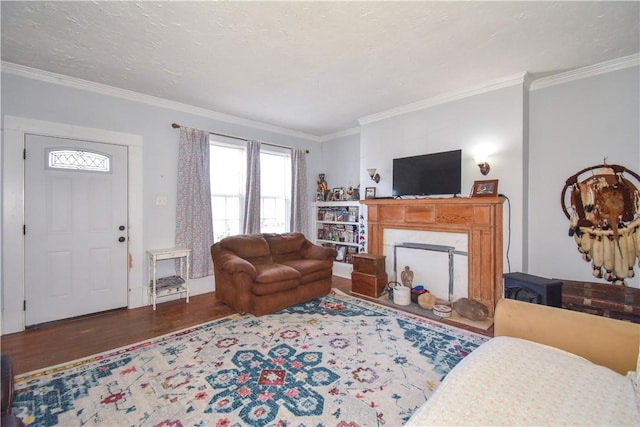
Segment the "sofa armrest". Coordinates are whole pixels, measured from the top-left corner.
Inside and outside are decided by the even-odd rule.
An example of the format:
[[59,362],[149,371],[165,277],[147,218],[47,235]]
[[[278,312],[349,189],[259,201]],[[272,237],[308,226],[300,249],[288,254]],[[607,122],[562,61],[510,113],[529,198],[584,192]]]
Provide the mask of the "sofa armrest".
[[640,347],[640,324],[633,323],[575,311],[509,299],[502,299],[497,302],[494,320],[494,336],[508,336],[521,338],[562,349],[585,358],[594,363],[605,366],[624,375],[629,371],[635,371]]
[[300,252],[303,258],[307,259],[328,260],[332,261],[337,257],[337,252],[334,248],[326,247],[314,244],[307,240],[303,246]]
[[248,274],[253,280],[256,276],[257,272],[253,264],[228,250],[219,248],[213,249],[212,247],[212,253],[213,263],[220,269],[229,274],[244,273]]

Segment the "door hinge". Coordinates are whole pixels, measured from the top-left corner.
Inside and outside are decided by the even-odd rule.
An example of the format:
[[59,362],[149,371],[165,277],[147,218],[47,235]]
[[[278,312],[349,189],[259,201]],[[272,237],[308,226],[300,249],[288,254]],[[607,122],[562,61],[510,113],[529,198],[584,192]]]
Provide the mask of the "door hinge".
[[27,148],[23,149],[23,159],[27,160],[26,159],[27,153],[26,150],[26,149]]
[[23,311],[26,311],[26,300],[23,300]]
[[26,224],[24,224],[23,227],[23,235],[26,235]]

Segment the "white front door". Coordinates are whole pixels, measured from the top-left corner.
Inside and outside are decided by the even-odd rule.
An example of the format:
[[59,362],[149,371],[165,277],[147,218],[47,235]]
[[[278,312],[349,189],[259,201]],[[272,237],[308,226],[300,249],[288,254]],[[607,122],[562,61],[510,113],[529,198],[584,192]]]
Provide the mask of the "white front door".
[[25,170],[25,296],[26,326],[127,306],[128,296],[127,271],[128,267],[127,178],[127,147],[115,145],[27,134],[25,144],[26,149]]

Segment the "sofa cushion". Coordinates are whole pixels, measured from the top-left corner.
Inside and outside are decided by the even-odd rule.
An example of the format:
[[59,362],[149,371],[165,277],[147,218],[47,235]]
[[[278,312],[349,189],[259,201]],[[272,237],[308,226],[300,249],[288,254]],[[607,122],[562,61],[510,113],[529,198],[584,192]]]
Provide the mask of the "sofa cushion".
[[274,294],[278,292],[285,291],[298,287],[300,283],[300,278],[301,274],[296,270],[287,266],[279,264],[256,265],[257,274],[254,285],[251,287],[253,294],[260,296]]
[[301,273],[303,277],[318,271],[326,271],[330,274],[333,264],[331,260],[325,261],[310,259],[298,259],[296,260],[284,261],[283,264],[291,267],[295,269]]
[[298,281],[301,277],[301,273],[292,267],[280,264],[264,264],[255,266],[257,273],[255,280],[255,282],[260,284],[271,283],[289,280],[294,280]]
[[269,245],[261,234],[252,234],[250,235],[237,235],[227,237],[220,241],[221,247],[232,252],[255,265],[262,264],[268,264],[273,261],[271,255]]
[[302,258],[302,254],[300,252],[306,240],[305,236],[300,233],[286,233],[278,234],[264,233],[263,235],[269,246],[272,257],[274,262],[279,263]]
[[322,270],[311,273],[303,276],[300,280],[300,286],[310,283],[312,283],[323,280],[327,280],[330,284],[332,279],[332,274],[331,270]]
[[282,292],[290,292],[294,289],[300,287],[299,279],[292,279],[283,281],[268,283],[256,283],[251,287],[251,291],[254,295],[258,296],[262,296],[271,295]]

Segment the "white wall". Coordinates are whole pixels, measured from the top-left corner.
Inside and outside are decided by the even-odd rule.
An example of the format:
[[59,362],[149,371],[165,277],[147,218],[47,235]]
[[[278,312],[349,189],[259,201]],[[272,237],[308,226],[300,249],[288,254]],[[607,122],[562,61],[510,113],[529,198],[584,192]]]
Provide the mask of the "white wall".
[[[133,263],[147,265],[144,251],[148,249],[170,247],[174,245],[176,197],[176,178],[179,131],[170,127],[173,122],[188,126],[310,150],[307,159],[309,202],[314,201],[318,165],[322,159],[321,143],[312,139],[215,119],[205,114],[200,115],[188,109],[168,108],[161,103],[143,102],[125,97],[108,95],[95,90],[86,90],[65,82],[61,84],[6,72],[3,68],[1,86],[1,108],[3,116],[21,117],[41,121],[136,135],[142,137],[142,206],[144,230],[140,233],[143,240],[141,253],[133,253]],[[8,333],[7,325],[14,325],[22,320],[4,318],[7,312],[21,313],[22,298],[2,298],[2,333]],[[5,261],[2,267],[2,295],[22,295],[22,283],[4,282],[7,269],[17,268]],[[142,300],[144,284],[147,280],[145,267],[141,283],[130,283],[130,288],[134,290],[134,297],[130,298],[130,308],[148,303]],[[213,290],[213,277],[192,281],[194,294]],[[156,196],[166,196],[169,203],[165,206],[155,206]],[[23,247],[20,241],[4,242],[5,234],[3,230],[3,247]],[[3,187],[3,206],[7,190],[21,192],[22,189]],[[11,184],[3,170],[3,186]],[[14,213],[19,215],[20,206],[15,206]],[[3,153],[6,151],[3,133]]]
[[[536,81],[531,90],[530,177],[529,220],[528,229],[529,271],[548,277],[572,280],[607,283],[604,279],[597,279],[592,276],[589,264],[582,259],[572,238],[568,236],[569,223],[561,208],[560,195],[567,179],[584,168],[600,164],[607,158],[607,163],[622,165],[638,174],[640,170],[640,67],[636,66],[551,85],[536,89]],[[629,286],[640,287],[639,278],[627,279]],[[640,276],[640,272],[636,266],[636,276]],[[640,186],[634,179],[630,178],[636,186]]]
[[[523,227],[522,198],[523,174],[523,82],[510,86],[436,105],[416,111],[361,125],[360,165],[362,165],[360,179],[363,187],[376,186],[376,196],[392,196],[392,162],[393,158],[462,149],[462,196],[469,196],[474,180],[499,179],[498,191],[511,199],[511,249],[509,255],[512,271],[522,271],[522,231]],[[473,158],[479,147],[486,147],[492,151],[489,161],[492,170],[486,177],[481,174]],[[367,167],[377,167],[382,179],[377,185],[370,180],[366,172]],[[509,208],[505,202],[504,213],[506,222]],[[508,235],[505,228],[505,259]]]
[[360,133],[339,137],[322,143],[322,159],[319,165],[321,169],[317,173],[325,173],[329,189],[340,187],[348,188],[349,186],[356,187],[360,184]]
[[[499,179],[499,192],[510,198],[504,207],[504,271],[521,271],[540,276],[570,280],[607,283],[592,276],[589,264],[583,261],[568,233],[568,221],[562,212],[560,195],[567,178],[586,167],[602,163],[605,156],[609,164],[620,164],[640,174],[640,67],[637,55],[585,69],[535,81],[530,86],[526,82],[431,106],[419,110],[368,121],[361,125],[360,146],[360,182],[362,187],[375,186],[379,196],[391,196],[393,158],[462,148],[463,152],[463,196],[467,196],[474,180]],[[475,147],[486,143],[495,149],[490,159],[491,171],[485,178],[481,175],[473,160]],[[323,158],[331,158],[339,154],[339,145],[324,144]],[[367,167],[377,167],[382,178],[377,186],[366,175]],[[629,286],[640,288],[640,270],[636,268],[636,278],[626,280]]]

